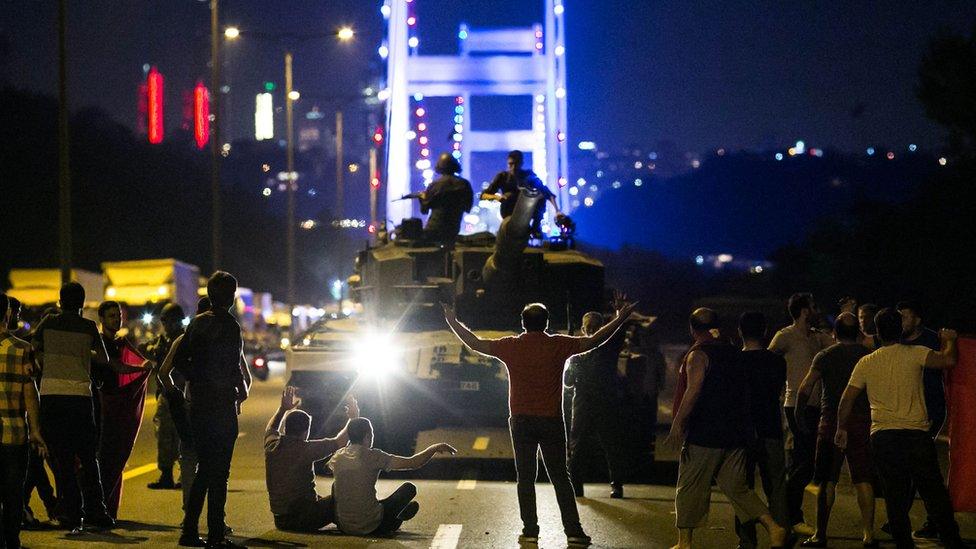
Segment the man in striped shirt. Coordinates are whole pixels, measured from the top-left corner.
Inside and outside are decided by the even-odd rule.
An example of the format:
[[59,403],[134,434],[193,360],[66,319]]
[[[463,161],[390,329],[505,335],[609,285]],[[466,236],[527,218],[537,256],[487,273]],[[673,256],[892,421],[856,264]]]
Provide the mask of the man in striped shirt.
[[[2,516],[2,530],[4,546],[11,549],[20,547],[19,536],[24,509],[23,487],[26,476],[28,461],[28,440],[40,456],[46,455],[46,449],[38,429],[39,406],[37,392],[29,374],[29,344],[12,335],[7,329],[8,307],[9,303],[6,295],[0,294],[0,485]],[[28,429],[28,419],[32,425]]]
[[59,500],[56,519],[64,529],[77,530],[85,526],[110,529],[115,523],[106,510],[96,454],[97,433],[94,418],[91,382],[91,363],[109,364],[107,352],[94,322],[80,316],[85,300],[85,289],[76,282],[69,282],[60,289],[61,312],[46,316],[39,324],[32,338],[36,358],[42,370],[40,418],[41,431],[49,447]]

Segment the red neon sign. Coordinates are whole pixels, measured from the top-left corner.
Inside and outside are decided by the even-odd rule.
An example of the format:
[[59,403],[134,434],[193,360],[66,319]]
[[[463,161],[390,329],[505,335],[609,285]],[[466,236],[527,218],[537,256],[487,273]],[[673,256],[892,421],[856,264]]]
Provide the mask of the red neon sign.
[[209,92],[202,82],[198,82],[194,89],[193,102],[194,136],[196,144],[199,149],[203,149],[209,141]]
[[152,67],[147,77],[148,119],[148,138],[150,143],[157,144],[162,142],[164,133],[163,122],[163,91],[164,79],[162,74],[157,71],[156,67]]

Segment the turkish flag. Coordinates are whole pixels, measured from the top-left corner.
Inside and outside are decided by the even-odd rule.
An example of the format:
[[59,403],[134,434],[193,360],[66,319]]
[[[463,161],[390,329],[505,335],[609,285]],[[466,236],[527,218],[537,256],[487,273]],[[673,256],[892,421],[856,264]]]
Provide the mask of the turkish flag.
[[948,481],[950,494],[954,510],[958,512],[976,512],[976,337],[968,336],[958,338],[958,358],[955,367],[947,372],[947,397],[949,424],[949,466]]

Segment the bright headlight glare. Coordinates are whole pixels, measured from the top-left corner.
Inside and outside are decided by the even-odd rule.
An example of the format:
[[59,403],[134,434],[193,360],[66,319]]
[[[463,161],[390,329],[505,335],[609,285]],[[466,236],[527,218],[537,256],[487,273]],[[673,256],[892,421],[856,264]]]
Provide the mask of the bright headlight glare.
[[386,377],[395,372],[400,360],[400,352],[391,337],[380,334],[368,334],[357,340],[353,346],[352,359],[356,368],[362,376],[377,378]]

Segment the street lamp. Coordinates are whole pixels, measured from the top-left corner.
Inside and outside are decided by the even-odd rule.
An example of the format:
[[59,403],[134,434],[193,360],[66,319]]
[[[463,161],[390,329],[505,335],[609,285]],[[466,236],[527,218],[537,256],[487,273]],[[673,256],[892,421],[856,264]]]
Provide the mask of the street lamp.
[[[297,176],[294,165],[294,136],[293,103],[300,98],[300,93],[293,89],[292,67],[293,57],[291,51],[286,49],[284,54],[285,68],[286,155],[288,179],[287,184],[286,243],[287,262],[288,310],[290,316],[295,306],[295,233],[296,229],[295,208],[295,193],[297,186]],[[235,40],[243,34],[268,39],[280,39],[284,41],[303,41],[317,38],[334,37],[346,43],[355,37],[355,31],[349,27],[343,27],[332,33],[322,33],[300,34],[292,33],[272,34],[245,32],[236,27],[226,27],[223,35],[229,40]],[[342,198],[341,187],[341,173],[339,173],[337,199],[341,205]],[[337,113],[338,132],[341,132],[341,113]],[[342,162],[340,143],[337,152],[339,166]],[[293,336],[296,332],[292,324],[290,331]],[[342,140],[339,133],[336,140]]]

